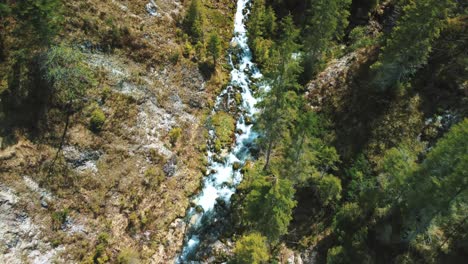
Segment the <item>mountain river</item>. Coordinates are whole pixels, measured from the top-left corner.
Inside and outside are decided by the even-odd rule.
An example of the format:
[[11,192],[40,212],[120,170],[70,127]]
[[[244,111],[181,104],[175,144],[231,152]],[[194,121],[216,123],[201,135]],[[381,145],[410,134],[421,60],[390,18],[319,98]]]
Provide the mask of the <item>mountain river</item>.
[[215,154],[212,146],[216,137],[214,129],[209,131],[208,149],[207,154],[209,175],[204,178],[201,191],[192,200],[192,206],[188,211],[186,216],[188,227],[182,252],[175,263],[193,263],[195,255],[200,245],[203,232],[208,232],[206,226],[210,223],[217,220],[216,204],[220,203],[229,206],[231,196],[235,193],[236,187],[242,180],[241,171],[234,169],[234,164],[244,164],[251,156],[251,149],[258,134],[252,130],[252,123],[245,120],[253,120],[258,110],[256,107],[257,99],[252,95],[251,84],[262,77],[258,69],[252,61],[252,54],[247,42],[247,33],[245,25],[245,20],[249,13],[250,0],[238,0],[234,23],[234,36],[231,42],[231,48],[228,55],[232,70],[230,74],[231,80],[226,89],[218,96],[212,115],[219,111],[227,96],[228,103],[233,100],[231,93],[235,86],[239,91],[242,99],[239,111],[241,114],[236,123],[236,138],[230,152],[224,155],[221,161],[214,158]]

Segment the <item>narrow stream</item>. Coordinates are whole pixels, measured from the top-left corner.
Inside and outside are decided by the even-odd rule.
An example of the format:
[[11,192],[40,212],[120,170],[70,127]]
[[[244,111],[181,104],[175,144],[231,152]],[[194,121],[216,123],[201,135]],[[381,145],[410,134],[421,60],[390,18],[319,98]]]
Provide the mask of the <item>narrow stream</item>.
[[[232,68],[230,84],[218,97],[212,114],[217,113],[227,95],[228,102],[235,99],[229,97],[234,88],[239,88],[242,99],[239,111],[241,115],[236,124],[236,139],[231,151],[224,156],[223,161],[214,158],[213,148],[207,151],[208,163],[207,171],[213,172],[204,179],[202,190],[193,200],[194,206],[189,209],[187,213],[188,228],[182,252],[176,263],[186,263],[194,261],[193,257],[199,248],[203,232],[208,232],[206,226],[217,220],[216,203],[222,203],[229,206],[231,196],[235,193],[236,187],[242,179],[241,171],[232,169],[235,163],[243,164],[251,157],[250,153],[253,142],[259,135],[252,130],[252,124],[245,124],[247,119],[253,120],[254,114],[259,110],[255,107],[257,100],[252,94],[250,86],[252,81],[262,76],[258,69],[252,62],[252,55],[247,43],[247,33],[244,22],[246,16],[249,12],[248,8],[250,0],[238,0],[234,24],[234,36],[231,43],[235,48],[231,49],[229,56],[229,61]],[[214,131],[210,129],[208,147],[212,146],[216,136]]]

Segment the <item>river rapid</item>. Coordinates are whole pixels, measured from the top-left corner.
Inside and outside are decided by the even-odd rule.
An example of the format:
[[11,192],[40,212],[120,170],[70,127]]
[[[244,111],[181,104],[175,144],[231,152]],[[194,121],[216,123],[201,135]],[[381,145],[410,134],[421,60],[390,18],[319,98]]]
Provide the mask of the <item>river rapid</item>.
[[[236,124],[236,139],[230,151],[222,155],[221,161],[217,158],[213,148],[216,135],[214,130],[209,131],[208,149],[207,153],[208,163],[207,170],[210,174],[204,178],[201,191],[192,199],[192,207],[188,210],[186,218],[188,227],[182,252],[175,263],[192,263],[196,261],[195,257],[204,236],[206,232],[210,232],[210,224],[219,220],[220,215],[217,208],[220,203],[225,207],[229,206],[231,197],[236,192],[236,188],[243,178],[239,169],[234,168],[241,167],[248,160],[252,158],[251,153],[254,142],[259,135],[252,129],[253,123],[246,120],[253,121],[258,109],[256,108],[257,100],[253,95],[251,88],[252,84],[259,80],[262,76],[257,67],[252,61],[252,54],[248,45],[247,32],[245,25],[245,21],[249,13],[250,0],[238,0],[234,23],[234,34],[228,56],[232,70],[230,74],[230,83],[217,98],[215,106],[212,111],[212,115],[221,110],[226,100],[228,105],[233,101],[232,92],[236,88],[241,96],[241,103],[239,107],[240,115]],[[233,166],[240,163],[241,166]]]

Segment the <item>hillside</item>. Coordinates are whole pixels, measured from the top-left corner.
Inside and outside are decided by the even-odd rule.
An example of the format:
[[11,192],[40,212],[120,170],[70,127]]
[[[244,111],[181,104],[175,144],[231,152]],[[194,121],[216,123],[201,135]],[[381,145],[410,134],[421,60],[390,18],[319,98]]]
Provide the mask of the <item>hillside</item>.
[[[60,9],[63,20],[52,42],[72,48],[74,53],[80,53],[82,61],[93,73],[93,80],[83,96],[70,110],[46,93],[29,98],[30,92],[25,91],[24,101],[10,110],[5,104],[3,109],[0,166],[2,208],[1,212],[2,226],[0,262],[21,263],[25,260],[42,263],[57,260],[61,262],[115,262],[121,257],[130,257],[158,263],[166,263],[171,260],[182,245],[185,225],[183,221],[189,198],[199,187],[203,169],[204,146],[207,132],[205,121],[214,99],[225,81],[227,70],[220,65],[211,77],[201,70],[205,59],[192,53],[185,54],[187,39],[180,24],[187,9],[187,3],[176,1],[156,1],[156,13],[150,13],[148,1],[84,1],[66,1]],[[207,20],[212,22],[205,32],[218,31],[226,48],[231,34],[232,5],[206,1]],[[15,42],[26,42],[15,33],[14,23],[8,23],[4,49],[12,58]],[[67,118],[69,122],[60,152],[58,152]],[[3,78],[7,77],[8,60],[2,64]],[[16,8],[13,0],[11,7]]]
[[293,263],[377,263],[464,263],[468,256],[468,104],[467,3],[452,0],[75,0],[8,0],[0,3],[0,263]]

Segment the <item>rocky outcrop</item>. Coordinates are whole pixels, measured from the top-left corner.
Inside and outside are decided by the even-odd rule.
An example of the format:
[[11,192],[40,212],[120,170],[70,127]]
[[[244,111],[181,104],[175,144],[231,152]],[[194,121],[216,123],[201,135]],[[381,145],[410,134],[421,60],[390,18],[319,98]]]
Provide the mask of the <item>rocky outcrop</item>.
[[172,223],[170,225],[168,234],[167,234],[165,243],[160,245],[159,246],[156,253],[151,257],[151,263],[157,264],[170,263],[174,263],[176,259],[176,252],[182,247],[185,233],[186,231],[186,222],[182,219],[178,218]]
[[14,190],[3,185],[0,185],[0,263],[19,264],[24,263],[24,259],[28,259],[30,263],[51,263],[58,258],[58,254],[66,249],[62,246],[53,248],[50,243],[43,241],[40,227],[36,225],[30,216],[20,208],[19,203],[20,199],[17,195]]
[[316,78],[307,84],[305,96],[309,101],[310,105],[314,108],[318,110],[325,105],[331,106],[337,108],[341,105],[342,100],[346,100],[346,95],[353,84],[355,78],[363,68],[368,67],[370,63],[376,59],[377,51],[377,47],[372,47],[358,50],[350,53],[338,59],[331,61],[326,68],[322,72],[318,74]]

